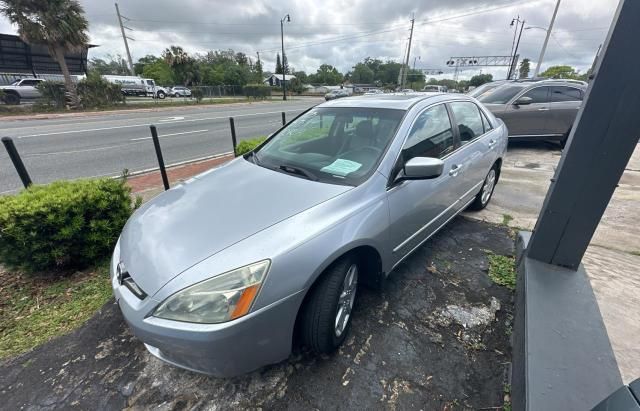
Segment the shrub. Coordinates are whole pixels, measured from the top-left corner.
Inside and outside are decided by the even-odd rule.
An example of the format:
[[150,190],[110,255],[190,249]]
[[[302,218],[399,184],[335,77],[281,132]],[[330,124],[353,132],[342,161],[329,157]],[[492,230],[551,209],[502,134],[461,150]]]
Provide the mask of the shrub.
[[251,97],[255,99],[264,99],[269,96],[271,96],[271,87],[267,85],[261,84],[249,84],[244,86],[244,93],[246,97]]
[[200,88],[194,88],[190,91],[192,91],[192,97],[196,99],[197,103],[199,103],[203,100],[204,96],[204,93],[202,89]]
[[37,100],[35,104],[37,109],[61,109],[65,107],[66,103],[66,92],[64,83],[57,81],[52,81],[48,80],[39,83],[36,87],[39,91],[41,95]]
[[21,268],[31,271],[54,269],[83,268],[108,255],[112,250],[123,227],[134,207],[130,197],[130,189],[123,180],[104,178],[72,181],[60,181],[45,185],[32,186],[13,196],[0,196],[0,263],[13,268]]
[[124,102],[124,97],[121,90],[121,86],[110,82],[101,77],[99,73],[94,71],[89,73],[87,77],[77,83],[77,91],[81,107],[86,108],[101,108],[110,107]]
[[251,151],[260,144],[265,141],[266,137],[256,137],[256,138],[245,140],[240,141],[237,145],[235,150],[237,155],[239,156]]

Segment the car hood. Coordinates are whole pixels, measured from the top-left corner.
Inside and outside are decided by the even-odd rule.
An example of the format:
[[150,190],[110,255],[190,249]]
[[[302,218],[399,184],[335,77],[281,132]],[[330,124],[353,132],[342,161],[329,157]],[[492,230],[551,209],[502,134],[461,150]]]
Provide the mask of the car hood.
[[149,295],[153,295],[169,281],[190,267],[228,247],[256,233],[345,192],[353,187],[315,182],[267,169],[250,163],[242,157],[219,168],[208,171],[158,196],[138,209],[124,227],[120,240],[120,259],[138,286]]

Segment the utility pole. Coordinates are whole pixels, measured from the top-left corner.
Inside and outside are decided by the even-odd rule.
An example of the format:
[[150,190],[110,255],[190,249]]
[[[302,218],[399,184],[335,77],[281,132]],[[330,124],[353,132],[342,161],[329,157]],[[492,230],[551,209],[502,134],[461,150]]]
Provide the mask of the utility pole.
[[281,36],[282,58],[282,84],[283,96],[283,100],[287,100],[286,93],[286,88],[285,79],[287,67],[285,54],[284,47],[284,43],[283,26],[285,21],[289,22],[291,21],[289,13],[281,19]]
[[125,47],[129,65],[129,68],[131,75],[134,75],[133,63],[132,60],[127,40],[127,37],[125,33],[125,29],[122,21],[122,17],[120,13],[119,8],[117,3],[115,3],[115,6],[119,23]]
[[410,58],[411,46],[414,27],[415,17],[413,14],[411,21],[411,25],[410,34],[407,50],[404,67],[406,67],[402,77],[401,89],[405,88],[406,79],[409,69],[409,62]]
[[517,64],[518,56],[517,52],[518,52],[519,45],[523,29],[524,29],[525,24],[525,20],[522,20],[520,30],[517,41],[515,47],[512,61],[507,79],[511,79],[512,75],[516,74],[515,73],[515,67]]
[[557,0],[557,1],[546,35],[540,55],[537,62],[536,67],[534,74],[534,78],[538,76],[540,70],[541,64],[545,54],[549,39],[551,35],[553,26],[554,24],[561,0]]
[[518,42],[516,45],[516,36],[518,32],[518,25],[521,24],[520,29],[520,37],[524,27],[525,21],[520,19],[519,14],[516,18],[512,19],[511,26],[515,25],[514,36],[512,45],[511,56],[512,56],[508,71],[507,79],[511,79],[511,77],[514,71],[514,67],[517,61],[515,61],[520,38],[518,35]]

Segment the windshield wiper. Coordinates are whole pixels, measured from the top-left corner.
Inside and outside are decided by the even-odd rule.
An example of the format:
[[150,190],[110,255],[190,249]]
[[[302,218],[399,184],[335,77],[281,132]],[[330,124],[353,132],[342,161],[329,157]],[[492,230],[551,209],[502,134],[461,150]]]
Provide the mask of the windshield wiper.
[[298,175],[308,179],[312,181],[318,181],[318,177],[316,176],[312,173],[308,171],[301,168],[288,165],[279,165],[278,169],[286,172],[292,174]]

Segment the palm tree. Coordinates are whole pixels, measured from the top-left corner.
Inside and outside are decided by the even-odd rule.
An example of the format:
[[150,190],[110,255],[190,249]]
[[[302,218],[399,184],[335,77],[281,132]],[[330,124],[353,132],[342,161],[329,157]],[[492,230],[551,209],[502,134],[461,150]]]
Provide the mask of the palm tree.
[[78,100],[75,85],[72,80],[64,56],[68,52],[77,52],[85,48],[88,42],[88,37],[87,33],[88,23],[84,15],[84,11],[77,0],[0,0],[0,12],[6,16],[12,23],[18,25],[18,33],[22,40],[30,44],[45,44],[48,48],[49,52],[59,65],[65,80],[65,86],[71,97],[72,105],[77,106]]

